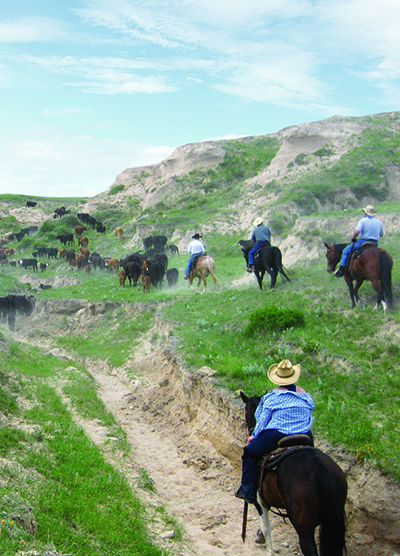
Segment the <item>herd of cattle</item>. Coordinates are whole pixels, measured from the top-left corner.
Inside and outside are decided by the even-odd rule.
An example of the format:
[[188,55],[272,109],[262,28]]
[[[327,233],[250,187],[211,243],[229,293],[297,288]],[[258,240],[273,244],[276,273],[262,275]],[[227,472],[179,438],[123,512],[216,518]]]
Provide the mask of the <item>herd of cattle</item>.
[[[93,270],[106,270],[114,272],[118,275],[119,284],[124,287],[127,279],[130,286],[136,286],[141,278],[144,292],[148,292],[151,286],[160,290],[165,278],[170,288],[178,283],[179,271],[175,268],[168,268],[169,261],[165,251],[169,250],[170,255],[180,254],[177,245],[167,245],[167,237],[163,235],[152,235],[143,239],[144,253],[136,252],[122,258],[104,256],[96,251],[91,252],[88,247],[89,240],[85,233],[89,228],[103,234],[106,230],[105,226],[87,213],[78,213],[77,218],[83,223],[75,227],[74,232],[58,234],[55,238],[62,244],[62,248],[39,246],[32,253],[32,258],[21,258],[17,260],[9,260],[15,253],[15,248],[5,246],[14,240],[20,241],[26,235],[32,235],[38,231],[38,227],[34,226],[4,235],[0,241],[0,265],[19,266],[25,270],[40,271],[45,272],[50,264],[42,259],[65,260],[69,266],[78,270],[83,270],[88,274]],[[54,210],[54,217],[60,217],[69,213],[63,206]],[[120,227],[115,227],[114,235],[124,241],[124,230]],[[32,201],[28,201],[26,206],[35,206]],[[77,241],[79,248],[74,248]]]

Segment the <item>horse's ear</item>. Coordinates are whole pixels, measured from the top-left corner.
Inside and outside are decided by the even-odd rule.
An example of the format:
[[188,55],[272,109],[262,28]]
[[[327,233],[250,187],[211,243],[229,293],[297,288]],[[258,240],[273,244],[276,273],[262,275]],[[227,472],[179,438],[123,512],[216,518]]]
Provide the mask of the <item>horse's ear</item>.
[[249,399],[242,390],[239,391],[240,395],[240,396],[243,402],[246,404],[248,403]]
[[325,246],[329,251],[330,247],[325,241],[324,243]]

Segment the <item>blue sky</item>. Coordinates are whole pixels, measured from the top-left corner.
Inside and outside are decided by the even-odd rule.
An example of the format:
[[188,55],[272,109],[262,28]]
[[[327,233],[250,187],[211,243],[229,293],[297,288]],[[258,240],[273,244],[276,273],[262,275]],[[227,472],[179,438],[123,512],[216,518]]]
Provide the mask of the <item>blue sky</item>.
[[2,3],[0,10],[0,193],[49,196],[93,196],[111,186],[117,174],[127,168],[156,163],[167,157],[177,146],[206,140],[272,133],[291,125],[323,119],[334,115],[357,116],[399,110],[400,58],[400,2],[396,0],[14,0]]

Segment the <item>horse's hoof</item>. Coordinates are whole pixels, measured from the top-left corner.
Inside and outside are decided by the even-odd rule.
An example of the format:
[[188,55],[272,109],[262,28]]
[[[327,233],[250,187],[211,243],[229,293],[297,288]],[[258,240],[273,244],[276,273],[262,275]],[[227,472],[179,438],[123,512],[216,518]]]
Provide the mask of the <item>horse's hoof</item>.
[[266,542],[264,535],[260,529],[258,529],[256,536],[255,543],[258,544],[265,544]]

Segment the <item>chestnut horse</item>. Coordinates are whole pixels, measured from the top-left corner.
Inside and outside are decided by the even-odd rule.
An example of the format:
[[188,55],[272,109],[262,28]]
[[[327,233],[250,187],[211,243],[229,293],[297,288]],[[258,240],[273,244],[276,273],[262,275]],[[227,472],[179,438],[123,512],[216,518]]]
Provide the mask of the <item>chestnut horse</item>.
[[[377,300],[376,309],[382,304],[384,311],[391,309],[393,304],[392,297],[391,277],[393,262],[392,257],[384,250],[375,246],[373,243],[365,243],[360,250],[355,250],[355,256],[350,256],[350,260],[349,265],[345,267],[344,278],[349,290],[352,307],[359,301],[358,292],[364,280],[369,280],[377,294]],[[341,258],[342,252],[347,244],[334,244],[330,246],[324,242],[326,248],[327,268],[328,272],[333,273],[337,265]],[[354,279],[356,283],[354,288],[353,285]]]
[[[345,533],[346,529],[345,503],[347,496],[347,480],[343,471],[329,456],[316,448],[315,447],[289,448],[284,458],[276,469],[264,471],[258,493],[258,500],[262,508],[261,529],[266,541],[269,556],[272,556],[271,528],[267,514],[271,508],[286,510],[287,516],[298,534],[300,547],[304,556],[319,556],[315,540],[315,529],[319,526],[319,544],[320,554],[324,556],[342,556],[346,551]],[[255,423],[254,412],[261,398],[257,395],[249,398],[241,391],[242,399],[246,405],[246,422],[250,432]]]
[[198,278],[198,289],[202,280],[203,283],[203,294],[206,290],[206,286],[207,284],[206,279],[210,274],[214,281],[215,290],[217,287],[217,281],[220,281],[215,274],[216,267],[214,259],[208,255],[201,255],[197,258],[194,269],[193,266],[190,271],[189,280],[189,284],[191,288],[193,283],[194,278]]

